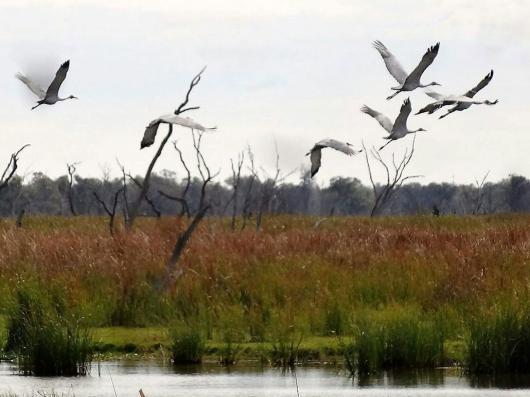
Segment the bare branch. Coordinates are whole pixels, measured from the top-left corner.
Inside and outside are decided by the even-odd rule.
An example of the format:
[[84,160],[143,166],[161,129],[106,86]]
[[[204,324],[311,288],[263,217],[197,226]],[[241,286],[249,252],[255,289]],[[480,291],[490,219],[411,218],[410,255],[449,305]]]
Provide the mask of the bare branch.
[[30,146],[30,144],[27,144],[22,146],[22,147],[12,154],[8,163],[4,170],[0,179],[0,191],[6,188],[18,169],[18,161],[20,155],[24,149]]
[[[161,212],[157,207],[153,200],[151,199],[147,193],[146,193],[145,197],[145,201],[148,203],[152,210],[155,214],[157,218],[161,218]],[[126,174],[129,179],[133,181],[133,182],[137,187],[141,189],[142,187],[142,183],[141,183],[134,177],[129,173]]]
[[372,157],[381,165],[386,175],[386,184],[379,186],[375,183],[373,176],[370,162],[366,148],[363,142],[363,147],[370,180],[374,196],[374,203],[371,212],[371,216],[377,215],[391,199],[397,190],[399,190],[406,181],[420,177],[420,175],[403,176],[406,169],[413,157],[415,148],[415,135],[414,137],[410,151],[407,149],[400,160],[397,162],[394,152],[391,159],[392,171],[381,156],[380,152],[372,148],[371,153]]
[[111,208],[108,207],[104,200],[100,198],[98,194],[94,190],[93,194],[95,198],[101,205],[109,217],[109,231],[112,237],[114,234],[114,226],[116,211],[120,194],[123,192],[123,187],[122,187],[116,191],[114,195]]
[[205,71],[206,67],[205,65],[201,70],[192,80],[189,87],[184,100],[175,111],[174,113],[177,115],[181,114],[184,111],[195,109],[196,107],[185,109],[185,106],[188,104],[190,95],[194,87],[199,84],[200,80],[201,80],[202,74]]
[[[158,149],[149,165],[142,183],[142,187],[139,195],[131,207],[129,213],[129,218],[126,223],[127,229],[131,229],[133,226],[141,204],[147,195],[152,171],[170,137],[171,137],[173,130],[173,125],[169,124],[168,132],[160,144]],[[185,111],[192,110],[194,107],[186,108],[190,99],[190,95],[195,86],[200,82],[202,74],[206,67],[204,67],[192,80],[190,84],[184,100],[177,108],[174,113],[178,115]]]

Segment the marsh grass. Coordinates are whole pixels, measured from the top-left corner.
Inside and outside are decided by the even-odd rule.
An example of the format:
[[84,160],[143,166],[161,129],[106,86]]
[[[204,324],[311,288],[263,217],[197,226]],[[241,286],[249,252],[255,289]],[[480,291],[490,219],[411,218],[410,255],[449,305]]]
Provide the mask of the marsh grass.
[[513,301],[506,303],[502,303],[480,313],[471,319],[467,339],[467,367],[470,373],[481,374],[530,373],[530,307],[527,302],[523,303]]
[[354,335],[349,342],[341,341],[341,346],[344,356],[346,369],[352,374],[368,374],[385,369],[396,368],[424,368],[433,367],[442,363],[444,359],[444,327],[436,317],[423,313],[420,309],[413,307],[392,306],[383,310],[360,314],[354,325]]
[[169,334],[171,341],[172,362],[174,365],[189,364],[197,364],[202,362],[202,359],[205,352],[206,343],[204,336],[199,327],[196,323],[190,323],[188,324],[180,324],[173,326],[170,330]]
[[94,346],[91,335],[86,325],[64,313],[64,309],[57,300],[37,295],[32,292],[33,285],[29,286],[23,286],[18,290],[16,303],[12,310],[8,321],[6,349],[15,355],[19,369],[22,373],[40,376],[69,376],[86,375],[90,369],[90,363]]
[[[95,327],[129,326],[151,328],[165,327],[175,321],[185,324],[198,323],[192,327],[201,337],[178,330],[187,342],[175,344],[177,351],[187,352],[182,356],[197,357],[203,339],[220,349],[226,343],[226,357],[230,358],[235,347],[251,343],[264,344],[263,356],[280,364],[300,360],[299,336],[306,339],[335,335],[354,341],[364,339],[363,345],[353,344],[356,368],[360,356],[362,372],[389,366],[432,365],[439,360],[440,338],[431,324],[438,324],[453,346],[471,332],[472,323],[463,320],[496,305],[507,292],[523,294],[530,283],[528,252],[530,240],[530,215],[519,214],[475,217],[388,217],[373,219],[358,217],[333,217],[317,229],[313,229],[315,218],[299,216],[269,216],[258,233],[249,228],[241,232],[233,233],[226,219],[210,218],[201,223],[181,259],[183,274],[167,292],[161,293],[151,286],[162,273],[176,234],[186,226],[186,219],[163,217],[159,220],[139,219],[136,228],[128,233],[117,232],[113,238],[109,237],[105,219],[94,217],[27,217],[24,229],[16,228],[11,220],[0,221],[0,314],[9,317],[11,308],[18,299],[19,280],[37,280],[31,288],[33,295],[45,297],[47,313],[55,313],[62,318],[84,318],[83,323]],[[393,320],[390,307],[415,308]],[[124,346],[129,341],[124,333],[114,346]],[[479,330],[475,329],[469,342],[479,340]],[[288,325],[296,325],[296,334],[289,333]],[[226,330],[234,335],[227,343]]]

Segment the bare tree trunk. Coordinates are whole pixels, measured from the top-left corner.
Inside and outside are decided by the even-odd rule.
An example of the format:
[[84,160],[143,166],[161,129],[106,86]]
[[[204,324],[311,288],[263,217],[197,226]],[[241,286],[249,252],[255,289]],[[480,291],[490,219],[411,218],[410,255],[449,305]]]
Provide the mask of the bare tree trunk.
[[16,227],[21,229],[22,225],[23,218],[25,214],[25,210],[23,207],[19,212],[16,219]]
[[241,171],[244,161],[244,152],[241,152],[238,157],[237,168],[234,165],[233,159],[231,161],[232,173],[232,182],[233,192],[232,196],[233,206],[231,224],[231,228],[233,232],[235,229],[236,217],[237,213],[238,197],[238,192],[240,181]]
[[176,279],[182,275],[183,271],[177,272],[177,265],[183,251],[196,228],[206,214],[210,207],[209,204],[201,209],[195,215],[192,221],[184,232],[179,237],[175,245],[171,256],[166,265],[166,269],[164,277],[159,283],[159,289],[163,290],[167,289],[171,282],[171,281]]
[[488,171],[480,182],[477,180],[475,180],[477,187],[477,196],[475,201],[475,205],[473,211],[473,215],[477,215],[481,209],[483,205],[484,197],[484,185],[490,172],[491,171]]
[[73,192],[74,178],[77,170],[76,167],[79,163],[74,163],[70,164],[67,164],[68,180],[68,191],[67,195],[69,206],[70,211],[72,215],[73,216],[77,216],[77,213],[75,209],[74,202]]
[[[197,168],[202,179],[201,193],[198,208],[191,222],[183,233],[178,237],[171,256],[166,265],[165,275],[158,283],[158,289],[167,289],[171,281],[176,279],[183,274],[183,270],[177,271],[177,264],[188,242],[196,228],[211,207],[209,204],[206,204],[206,189],[211,180],[219,174],[219,171],[212,175],[210,169],[207,164],[201,151],[202,134],[200,132],[197,138],[192,129],[193,146],[194,146],[197,162]],[[188,207],[190,206],[186,203]]]
[[[151,175],[155,165],[163,151],[165,146],[172,134],[173,130],[173,125],[168,123],[169,127],[168,132],[160,145],[149,165],[142,183],[142,187],[139,195],[130,208],[129,217],[126,223],[126,227],[129,231],[133,226],[142,202],[145,198],[148,191]],[[192,79],[184,100],[174,112],[177,116],[189,110],[195,110],[199,108],[198,106],[185,108],[189,101],[190,94],[193,89],[200,81],[204,68]]]

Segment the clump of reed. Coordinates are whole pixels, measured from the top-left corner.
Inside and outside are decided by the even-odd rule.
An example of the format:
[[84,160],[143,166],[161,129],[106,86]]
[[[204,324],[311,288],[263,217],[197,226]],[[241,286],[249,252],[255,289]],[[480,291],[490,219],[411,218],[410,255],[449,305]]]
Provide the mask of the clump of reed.
[[8,319],[6,350],[12,352],[16,357],[20,371],[25,374],[40,376],[69,376],[86,375],[89,371],[94,345],[88,328],[82,324],[80,320],[69,315],[65,311],[60,302],[45,296],[36,294],[26,287],[17,290],[16,301]]
[[304,335],[302,325],[302,320],[298,318],[289,316],[284,317],[280,316],[277,320],[276,326],[272,333],[271,347],[269,353],[270,360],[273,365],[281,367],[294,367],[299,361],[299,351]]
[[172,363],[175,365],[188,364],[197,364],[201,363],[205,351],[206,343],[205,338],[198,325],[194,322],[187,324],[182,324],[174,325],[169,331],[171,342]]
[[467,350],[467,368],[470,373],[477,374],[530,373],[530,306],[526,303],[520,303],[512,301],[502,303],[481,311],[470,320],[469,329],[466,342]]
[[444,324],[435,316],[424,314],[419,308],[392,306],[383,310],[361,314],[354,323],[354,335],[350,342],[346,343],[341,340],[341,346],[344,356],[346,369],[353,375],[358,374],[367,374],[390,368],[422,368],[433,367],[442,363],[444,356]]

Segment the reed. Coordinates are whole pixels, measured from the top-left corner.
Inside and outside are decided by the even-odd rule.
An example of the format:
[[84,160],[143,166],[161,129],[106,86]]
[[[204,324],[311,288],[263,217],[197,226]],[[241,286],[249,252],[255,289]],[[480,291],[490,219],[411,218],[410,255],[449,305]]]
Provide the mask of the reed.
[[444,344],[445,340],[444,327],[437,318],[414,307],[403,307],[394,305],[382,310],[360,314],[354,325],[355,333],[350,343],[342,343],[342,348],[345,359],[346,368],[353,374],[367,374],[390,368],[424,368],[433,367],[442,363],[444,359]]
[[482,312],[475,316],[470,322],[467,340],[467,367],[470,373],[476,374],[530,373],[530,308],[526,302],[511,301],[502,303]]
[[[497,305],[507,292],[523,295],[530,284],[530,268],[527,264],[530,235],[530,216],[519,214],[475,217],[389,217],[374,219],[359,217],[332,217],[315,229],[315,218],[300,216],[271,216],[266,218],[259,233],[249,228],[241,232],[232,232],[227,219],[206,219],[200,224],[181,259],[182,275],[167,292],[162,293],[152,286],[162,273],[176,234],[186,226],[186,218],[139,219],[135,229],[127,233],[117,230],[113,238],[109,237],[105,218],[92,217],[26,217],[24,228],[16,228],[11,219],[0,221],[0,315],[9,317],[11,308],[17,300],[20,280],[33,280],[32,293],[39,296],[54,296],[54,310],[73,318],[85,318],[83,323],[95,327],[163,327],[174,321],[186,324],[196,322],[202,339],[221,343],[228,328],[234,336],[230,341],[231,347],[250,342],[274,344],[280,362],[292,362],[299,334],[308,338],[335,335],[354,340],[366,338],[366,345],[357,349],[368,369],[390,366],[431,365],[439,360],[440,344],[432,324],[444,325],[444,338],[459,341],[471,332],[472,322],[462,321]],[[360,321],[365,314],[384,328],[384,332]],[[390,307],[414,308],[399,314],[399,321],[388,312]],[[290,338],[286,326],[296,326],[298,337]],[[189,334],[190,345],[200,346]],[[451,317],[449,326],[439,318]],[[432,351],[423,339],[432,342]],[[379,338],[383,339],[385,347],[380,347]],[[401,351],[403,345],[409,353]]]
[[174,365],[189,364],[196,364],[201,363],[205,350],[205,340],[203,335],[199,328],[196,324],[186,325],[181,325],[173,327],[170,331],[172,362]]
[[26,285],[18,291],[16,304],[11,313],[8,325],[8,333],[6,349],[15,354],[21,373],[42,376],[69,376],[86,375],[89,371],[93,348],[92,338],[88,328],[77,319],[65,314],[62,307],[56,302],[47,300],[45,296],[37,296]]

